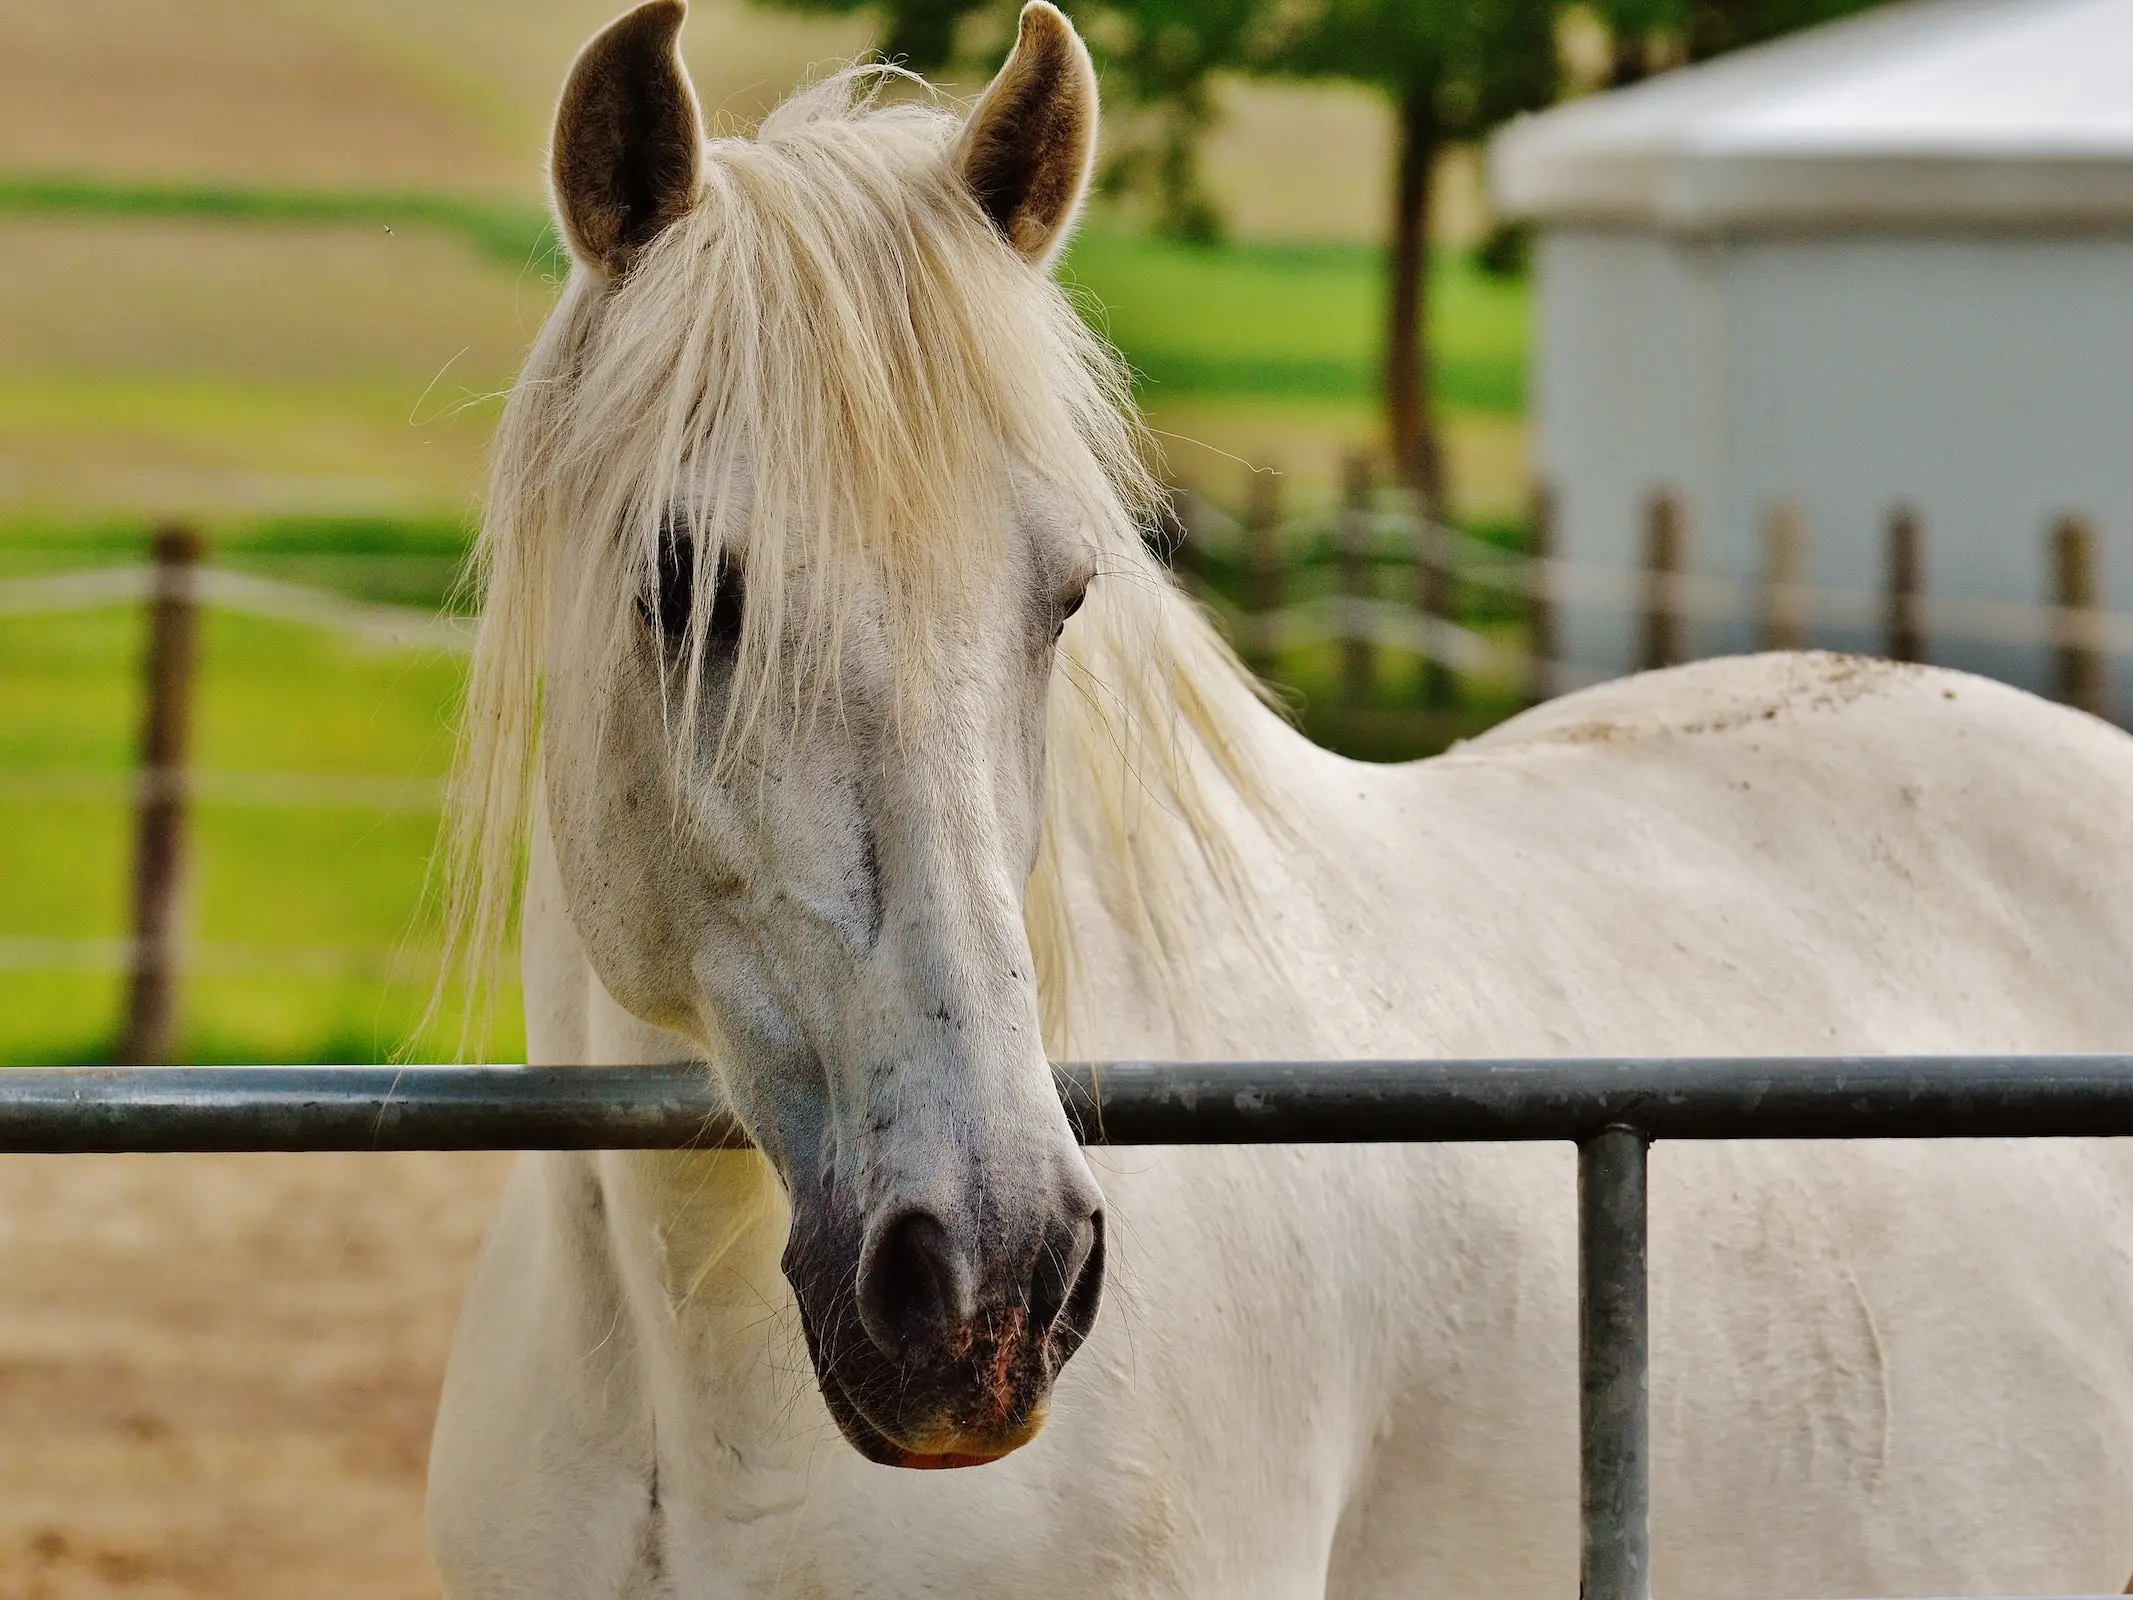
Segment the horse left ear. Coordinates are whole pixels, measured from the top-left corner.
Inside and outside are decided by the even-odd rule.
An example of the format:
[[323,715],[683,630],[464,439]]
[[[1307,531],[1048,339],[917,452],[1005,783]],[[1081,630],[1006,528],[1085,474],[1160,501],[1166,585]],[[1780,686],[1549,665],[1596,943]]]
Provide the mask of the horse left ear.
[[1021,13],[1018,39],[1009,57],[972,112],[956,152],[963,181],[997,229],[1025,258],[1040,266],[1048,263],[1067,239],[1086,192],[1095,153],[1098,100],[1095,72],[1084,44],[1067,18],[1047,0],[1030,0]]

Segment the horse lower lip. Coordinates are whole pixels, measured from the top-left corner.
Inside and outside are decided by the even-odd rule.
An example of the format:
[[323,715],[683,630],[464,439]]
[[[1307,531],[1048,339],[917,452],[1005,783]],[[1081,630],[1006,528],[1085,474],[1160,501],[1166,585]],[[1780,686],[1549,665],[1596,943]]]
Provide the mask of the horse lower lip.
[[859,1453],[877,1464],[922,1471],[953,1470],[990,1464],[1006,1457],[1024,1440],[1005,1450],[978,1452],[962,1451],[926,1452],[907,1449],[889,1437],[861,1411],[832,1372],[822,1372],[819,1380],[824,1399],[845,1437]]
[[911,1470],[951,1470],[990,1464],[1002,1458],[996,1455],[954,1454],[926,1455],[909,1451],[896,1465]]

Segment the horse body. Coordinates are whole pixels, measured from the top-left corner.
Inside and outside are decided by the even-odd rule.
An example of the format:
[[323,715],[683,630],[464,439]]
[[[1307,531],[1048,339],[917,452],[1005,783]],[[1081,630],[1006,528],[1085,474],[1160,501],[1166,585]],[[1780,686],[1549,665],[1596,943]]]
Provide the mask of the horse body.
[[[1246,1597],[1569,1594],[1575,1563],[1572,1190],[1567,1150],[1472,1147],[1079,1152],[1048,1064],[1064,1056],[1290,1057],[2113,1048],[2133,1033],[2133,874],[2123,833],[2133,742],[2100,723],[1958,675],[1811,656],[1710,664],[1573,695],[1431,763],[1369,769],[1312,749],[1278,718],[1142,541],[1155,496],[1121,372],[1047,276],[1094,158],[1094,70],[1065,18],[1032,0],[1008,62],[968,116],[864,103],[847,73],[779,108],[752,139],[706,141],[676,50],[680,0],[647,0],[586,47],[561,98],[551,169],[574,271],[501,420],[482,547],[488,577],[455,807],[454,937],[475,957],[499,935],[531,837],[524,954],[531,1059],[568,1064],[702,1058],[755,1152],[527,1156],[472,1288],[439,1413],[430,1498],[433,1549],[452,1597],[975,1596]],[[1661,1147],[1654,1168],[1657,1585],[1702,1596],[2101,1588],[2133,1569],[2133,1175],[2115,1148]]]
[[[1094,1159],[1110,1220],[1110,1301],[1032,1445],[977,1472],[896,1473],[844,1449],[810,1376],[798,1309],[778,1264],[790,1217],[771,1166],[749,1154],[529,1155],[512,1185],[454,1348],[433,1466],[432,1536],[449,1595],[468,1596],[1524,1596],[1572,1592],[1576,1551],[1573,1190],[1569,1152],[1548,1146],[1115,1150]],[[1300,839],[1228,817],[1265,911],[1247,931],[1212,897],[1193,926],[1198,1020],[1187,1031],[1150,981],[1147,945],[1076,853],[1104,847],[1054,816],[1076,938],[1074,1043],[1087,1056],[1393,1056],[2039,1050],[2121,1048],[2133,1027],[2133,907],[2123,829],[2133,741],[2097,722],[1960,675],[1827,657],[1758,657],[1651,675],[1559,700],[1433,762],[1374,769],[1314,751],[1266,712],[1233,724],[1278,771]],[[2113,1144],[1977,1141],[1958,1145],[1660,1146],[1652,1168],[1656,1587],[1660,1593],[1760,1596],[2115,1589],[2133,1561],[2133,1160]],[[610,1000],[581,944],[543,831],[525,922],[531,1060],[661,1061],[689,1048]]]

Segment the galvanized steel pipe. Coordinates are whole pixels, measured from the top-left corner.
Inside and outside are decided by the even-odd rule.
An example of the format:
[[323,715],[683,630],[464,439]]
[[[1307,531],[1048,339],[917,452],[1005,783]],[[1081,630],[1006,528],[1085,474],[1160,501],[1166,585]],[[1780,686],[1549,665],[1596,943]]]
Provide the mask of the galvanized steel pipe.
[[1581,1550],[1582,1600],[1651,1600],[1650,1568],[1647,1262],[1647,1138],[1637,1129],[1611,1126],[1579,1145],[1578,1178]]
[[[1801,1138],[2133,1135],[2133,1056],[1370,1061],[1068,1064],[1057,1069],[1061,1099],[1086,1144],[1172,1144],[1584,1140],[1610,1127],[1633,1127],[1652,1138]],[[732,1147],[745,1142],[701,1065],[623,1067],[257,1067],[0,1069],[0,1152]]]

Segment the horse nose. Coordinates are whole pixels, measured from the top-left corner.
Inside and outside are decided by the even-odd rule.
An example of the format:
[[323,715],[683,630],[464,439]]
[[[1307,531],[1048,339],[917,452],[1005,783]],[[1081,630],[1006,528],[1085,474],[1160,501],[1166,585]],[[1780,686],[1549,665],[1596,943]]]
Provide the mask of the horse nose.
[[[928,1346],[950,1341],[977,1321],[983,1268],[977,1251],[931,1211],[910,1208],[877,1229],[863,1253],[857,1288],[860,1322],[882,1353],[900,1362]],[[1083,1214],[1060,1218],[1048,1229],[1020,1284],[1008,1286],[1008,1295],[1026,1309],[1031,1333],[1054,1339],[1054,1359],[1062,1363],[1085,1338],[1094,1319],[1103,1271],[1103,1216],[1094,1207]]]

